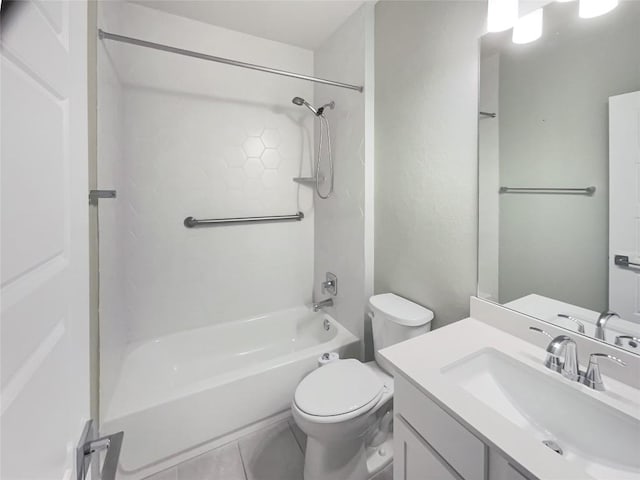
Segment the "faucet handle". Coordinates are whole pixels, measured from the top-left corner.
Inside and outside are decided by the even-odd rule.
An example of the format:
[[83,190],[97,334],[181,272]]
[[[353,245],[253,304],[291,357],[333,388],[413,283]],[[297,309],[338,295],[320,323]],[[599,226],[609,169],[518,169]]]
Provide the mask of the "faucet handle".
[[615,339],[615,345],[618,346],[623,346],[623,340],[627,340],[630,347],[635,348],[640,344],[640,338],[635,337],[631,335],[618,335]]
[[537,327],[531,326],[530,325],[529,329],[545,335],[551,339],[555,338],[550,334],[544,330]]
[[585,328],[584,323],[581,322],[581,321],[574,317],[567,314],[561,313],[557,313],[557,317],[563,318],[573,322],[577,325],[577,329],[578,333],[585,333]]
[[338,279],[336,275],[330,272],[327,272],[325,281],[321,283],[321,289],[323,294],[328,293],[333,296],[337,296],[338,290]]
[[598,360],[598,358],[604,357],[614,362],[620,366],[626,366],[627,364],[617,357],[603,353],[591,353],[588,368],[586,372],[580,381],[587,386],[598,391],[604,391],[605,387],[601,375]]
[[[547,353],[544,364],[548,368],[558,373],[562,372],[563,366],[561,359],[557,353],[550,353],[547,346]],[[550,338],[553,343],[554,337],[544,330],[530,325],[529,329],[544,335]]]

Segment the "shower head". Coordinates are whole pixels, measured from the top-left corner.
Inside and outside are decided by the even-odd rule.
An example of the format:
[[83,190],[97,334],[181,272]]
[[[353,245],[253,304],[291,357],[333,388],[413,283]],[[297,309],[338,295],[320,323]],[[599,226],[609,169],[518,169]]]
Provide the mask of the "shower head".
[[321,115],[321,110],[320,112],[315,108],[307,102],[307,101],[300,97],[295,97],[292,99],[292,103],[296,105],[300,106],[304,105],[305,106],[317,116]]

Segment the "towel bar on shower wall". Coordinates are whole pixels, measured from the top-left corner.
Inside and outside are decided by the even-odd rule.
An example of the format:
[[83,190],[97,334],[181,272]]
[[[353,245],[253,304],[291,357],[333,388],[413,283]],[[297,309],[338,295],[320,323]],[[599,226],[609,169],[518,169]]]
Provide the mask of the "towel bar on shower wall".
[[583,188],[567,188],[545,187],[513,187],[501,186],[498,193],[544,193],[567,194],[582,194],[592,196],[596,190],[596,186],[591,186]]
[[240,217],[216,219],[197,219],[193,217],[189,217],[185,218],[184,223],[185,227],[190,228],[207,225],[243,224],[246,223],[271,222],[288,221],[300,221],[304,218],[304,214],[301,212],[291,215],[265,216],[257,217]]

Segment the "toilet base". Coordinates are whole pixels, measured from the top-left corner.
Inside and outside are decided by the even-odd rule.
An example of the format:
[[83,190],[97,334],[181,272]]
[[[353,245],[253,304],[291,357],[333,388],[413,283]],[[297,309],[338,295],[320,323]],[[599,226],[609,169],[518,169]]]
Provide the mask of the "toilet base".
[[311,437],[307,439],[304,470],[304,480],[368,480],[388,466],[393,460],[393,435],[389,434],[388,438],[380,445],[376,447],[366,447],[361,438],[341,442],[321,443]]

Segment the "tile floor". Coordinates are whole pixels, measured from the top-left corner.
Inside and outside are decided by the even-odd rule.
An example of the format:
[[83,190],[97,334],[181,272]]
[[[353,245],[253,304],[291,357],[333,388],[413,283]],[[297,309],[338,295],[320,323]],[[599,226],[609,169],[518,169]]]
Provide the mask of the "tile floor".
[[[306,444],[306,437],[291,418],[282,421],[231,443],[182,463],[177,466],[148,477],[144,480],[303,480],[304,451]],[[373,480],[392,480],[392,470],[389,468],[377,475]]]
[[291,419],[280,422],[221,447],[149,477],[145,480],[302,480],[303,475],[305,436]]

